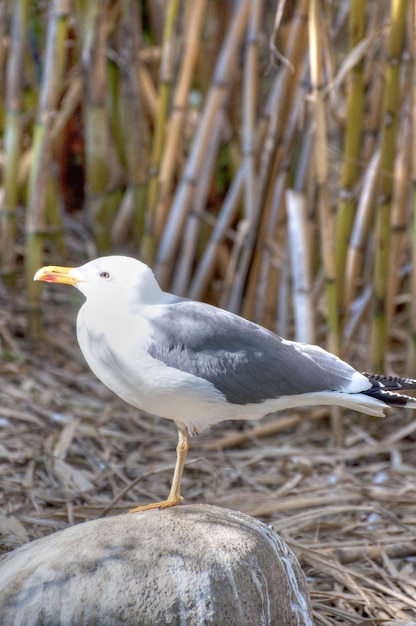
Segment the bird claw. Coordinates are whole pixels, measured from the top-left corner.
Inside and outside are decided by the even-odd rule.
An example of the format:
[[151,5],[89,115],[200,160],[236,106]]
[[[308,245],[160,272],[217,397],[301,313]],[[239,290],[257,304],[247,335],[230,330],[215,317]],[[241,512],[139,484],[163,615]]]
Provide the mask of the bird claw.
[[180,497],[175,497],[169,498],[163,501],[148,504],[135,507],[129,510],[128,513],[135,513],[155,509],[163,509],[179,505],[183,499],[179,496]]

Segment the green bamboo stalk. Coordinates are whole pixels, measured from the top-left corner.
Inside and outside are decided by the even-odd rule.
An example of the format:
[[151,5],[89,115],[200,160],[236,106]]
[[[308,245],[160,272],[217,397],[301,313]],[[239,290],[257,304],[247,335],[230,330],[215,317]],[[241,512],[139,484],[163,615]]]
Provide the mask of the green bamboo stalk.
[[[411,195],[412,199],[411,236],[411,262],[410,299],[410,341],[408,342],[408,346],[406,358],[406,371],[415,371],[416,367],[416,182],[416,164],[414,161],[414,154],[413,159],[412,168],[413,172],[412,181],[412,191]],[[412,126],[414,130],[416,127],[415,120],[412,120]],[[413,94],[413,100],[415,97]]]
[[391,202],[393,187],[393,175],[398,118],[400,102],[400,87],[401,57],[404,49],[406,17],[408,7],[407,3],[400,0],[392,0],[391,7],[391,21],[386,53],[385,89],[383,107],[383,121],[381,133],[381,147],[379,188],[375,230],[374,298],[373,313],[370,338],[370,359],[371,367],[377,371],[382,370],[387,332],[386,301],[388,278],[388,271],[390,260],[389,250],[391,235]]
[[[356,206],[356,187],[360,170],[359,161],[362,136],[362,128],[364,93],[364,59],[359,57],[358,62],[351,70],[349,75],[343,159],[340,184],[336,230],[336,259],[337,293],[338,306],[342,309],[350,304],[345,298],[345,271],[347,252]],[[349,30],[349,46],[350,54],[354,54],[354,50],[363,41],[365,30],[367,4],[365,0],[352,0],[350,9]]]
[[[56,194],[50,195],[53,181],[50,175],[51,147],[51,130],[61,88],[66,58],[66,47],[70,6],[70,0],[53,0],[50,5],[44,66],[39,103],[34,131],[32,164],[29,179],[25,250],[27,299],[29,308],[29,330],[35,338],[40,330],[40,285],[33,281],[34,272],[42,265],[43,247],[44,233],[55,234],[48,230],[48,224],[60,224],[57,209],[58,204]],[[59,232],[59,226],[55,233]]]
[[[11,3],[7,0],[0,0],[0,68],[5,68],[7,65],[7,57],[10,53],[9,49],[10,41],[8,36],[8,29],[10,22]],[[6,99],[6,86],[3,81],[0,81],[0,128],[4,128],[4,122]]]
[[111,225],[117,210],[115,203],[118,196],[108,192],[110,183],[110,162],[116,155],[110,140],[108,112],[106,106],[107,70],[105,51],[109,28],[109,3],[96,0],[77,1],[78,21],[82,38],[82,56],[84,77],[86,88],[84,111],[86,208],[98,250],[103,251],[109,250],[111,246],[110,235]]
[[16,210],[18,205],[19,195],[19,187],[18,170],[22,147],[23,119],[23,72],[29,9],[29,0],[17,0],[13,8],[10,43],[10,49],[7,67],[6,90],[6,107],[4,141],[4,190],[0,210],[0,223],[1,235],[0,239],[1,271],[3,278],[13,279],[15,271]]
[[[406,361],[406,371],[416,371],[416,152],[413,148],[411,152],[411,183],[410,198],[411,212],[409,233],[411,238],[411,253],[410,257],[411,263],[410,288],[410,339],[408,346]],[[410,101],[411,105],[411,136],[414,143],[416,135],[416,64],[412,63],[412,84],[410,93],[411,97]],[[416,41],[413,39],[411,51],[414,59],[416,56]],[[413,18],[413,24],[416,19],[416,12],[414,9]]]

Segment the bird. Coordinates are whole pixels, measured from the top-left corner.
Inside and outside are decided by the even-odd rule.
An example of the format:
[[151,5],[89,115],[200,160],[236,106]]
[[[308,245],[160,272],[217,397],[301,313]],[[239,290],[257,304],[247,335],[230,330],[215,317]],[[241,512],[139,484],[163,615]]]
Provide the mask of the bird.
[[221,308],[168,293],[161,289],[150,267],[137,259],[125,256],[103,256],[78,267],[44,266],[36,272],[33,280],[73,285],[86,297],[78,313],[76,327],[78,343],[88,365],[100,381],[126,402],[148,413],[173,420],[178,428],[177,456],[170,492],[166,500],[131,508],[132,513],[158,508],[162,509],[181,504],[181,483],[191,435],[209,426],[225,420],[252,420],[280,410],[303,406],[322,405],[341,406],[375,416],[383,416],[385,408],[393,406],[416,408],[416,399],[398,392],[416,388],[416,379],[361,373],[335,355],[318,346],[288,340],[253,322]]

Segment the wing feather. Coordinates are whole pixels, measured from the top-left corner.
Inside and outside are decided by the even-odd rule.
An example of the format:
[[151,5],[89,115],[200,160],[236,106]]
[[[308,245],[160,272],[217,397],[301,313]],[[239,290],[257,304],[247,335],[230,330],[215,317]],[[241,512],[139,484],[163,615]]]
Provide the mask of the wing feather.
[[149,355],[167,365],[209,381],[224,394],[229,402],[237,404],[260,403],[268,399],[313,392],[332,391],[358,393],[371,387],[369,380],[337,357],[316,346],[287,341],[261,327],[238,316],[209,305],[185,300],[157,307],[157,314],[150,320],[151,336],[148,348]]

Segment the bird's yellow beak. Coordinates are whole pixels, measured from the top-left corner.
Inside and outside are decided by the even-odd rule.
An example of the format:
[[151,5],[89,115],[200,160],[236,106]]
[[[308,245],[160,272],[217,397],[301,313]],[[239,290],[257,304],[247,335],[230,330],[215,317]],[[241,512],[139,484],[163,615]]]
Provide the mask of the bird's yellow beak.
[[67,284],[75,286],[80,282],[80,279],[70,273],[75,269],[70,267],[50,266],[45,266],[37,271],[34,277],[34,281],[41,281],[53,283],[58,283]]

